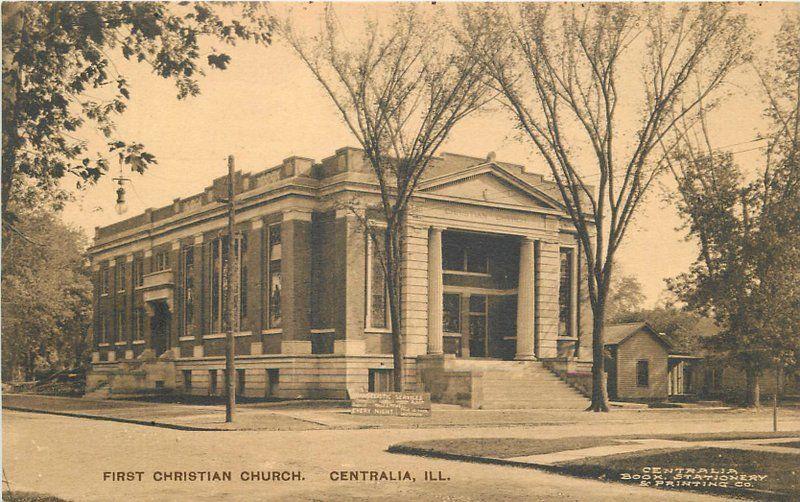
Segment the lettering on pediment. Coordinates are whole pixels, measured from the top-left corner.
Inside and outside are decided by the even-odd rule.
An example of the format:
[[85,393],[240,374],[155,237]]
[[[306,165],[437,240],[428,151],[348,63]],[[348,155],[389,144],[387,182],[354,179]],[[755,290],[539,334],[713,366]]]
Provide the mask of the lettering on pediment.
[[458,180],[425,190],[428,193],[491,203],[514,205],[528,207],[548,207],[545,203],[518,187],[490,173],[484,173],[479,175]]

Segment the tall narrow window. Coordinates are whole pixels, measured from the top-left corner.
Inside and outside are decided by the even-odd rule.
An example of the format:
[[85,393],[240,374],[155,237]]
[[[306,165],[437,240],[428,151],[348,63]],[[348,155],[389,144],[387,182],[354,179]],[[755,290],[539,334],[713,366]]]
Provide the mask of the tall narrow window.
[[193,289],[194,273],[194,255],[192,246],[188,246],[183,249],[183,289],[182,293],[183,299],[183,335],[191,335],[193,331],[194,313]]
[[132,272],[134,284],[135,287],[139,287],[143,285],[144,263],[142,258],[135,258],[132,264]]
[[574,307],[572,290],[573,284],[573,250],[569,248],[562,248],[560,251],[560,273],[559,296],[559,336],[573,336],[572,316]]
[[104,316],[100,316],[98,326],[99,331],[97,338],[99,343],[107,343],[107,328],[106,319]]
[[280,328],[282,319],[281,310],[281,289],[282,285],[281,264],[282,251],[281,236],[281,228],[279,223],[268,227],[267,232],[267,262],[265,283],[266,287],[265,301],[266,305],[266,326],[271,329]]
[[107,295],[109,292],[110,273],[109,268],[103,268],[100,273],[100,291],[101,295]]
[[125,310],[117,310],[116,331],[116,336],[115,341],[124,341],[127,337],[125,336],[126,322]]
[[368,238],[370,270],[370,290],[369,294],[370,304],[370,327],[375,328],[386,328],[388,325],[387,316],[388,312],[387,303],[388,296],[387,285],[382,257],[384,253],[384,237],[381,235],[377,235],[375,240]]
[[134,321],[133,340],[144,340],[145,324],[147,319],[146,314],[144,308],[140,307],[134,310]]
[[115,288],[117,292],[125,292],[125,264],[122,262],[117,262],[115,269]]
[[[227,271],[230,264],[228,248],[228,237],[224,236],[213,241],[212,246],[212,289],[211,293],[212,309],[212,329],[216,332],[225,332],[228,328],[229,317],[227,307],[227,300],[229,292],[229,286],[227,278]],[[244,247],[242,237],[236,239],[235,248],[237,267],[241,275],[241,267],[242,259],[241,251]],[[241,321],[243,295],[239,294],[240,289],[234,293],[238,299],[237,306],[239,321]]]

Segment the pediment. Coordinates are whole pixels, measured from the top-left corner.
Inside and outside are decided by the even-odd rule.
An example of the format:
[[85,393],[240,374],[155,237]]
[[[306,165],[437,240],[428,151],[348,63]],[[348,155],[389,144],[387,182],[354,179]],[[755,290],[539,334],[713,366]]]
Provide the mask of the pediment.
[[547,197],[528,186],[523,182],[509,176],[505,176],[490,169],[485,169],[479,172],[426,184],[421,190],[425,193],[482,202],[490,204],[498,204],[555,209],[556,207]]

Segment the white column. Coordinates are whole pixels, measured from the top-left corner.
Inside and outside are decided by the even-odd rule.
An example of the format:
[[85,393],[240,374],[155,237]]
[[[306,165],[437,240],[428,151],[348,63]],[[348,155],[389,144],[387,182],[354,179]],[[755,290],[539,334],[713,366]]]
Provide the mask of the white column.
[[534,291],[535,269],[534,265],[535,255],[534,247],[535,243],[531,237],[524,237],[521,242],[520,247],[519,277],[517,307],[516,360],[535,360],[535,338],[534,329],[535,295]]
[[442,229],[437,227],[430,227],[428,243],[428,354],[443,354],[443,311],[443,286],[442,263]]

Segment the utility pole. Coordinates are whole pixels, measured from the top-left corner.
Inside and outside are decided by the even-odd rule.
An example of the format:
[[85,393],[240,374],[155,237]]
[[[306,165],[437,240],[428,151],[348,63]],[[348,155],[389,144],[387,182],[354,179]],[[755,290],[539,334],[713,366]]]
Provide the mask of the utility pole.
[[236,401],[235,376],[235,350],[234,327],[238,322],[236,299],[237,262],[235,237],[235,214],[236,210],[234,192],[234,155],[228,155],[228,188],[227,192],[228,220],[228,264],[226,272],[227,290],[227,303],[226,307],[228,316],[226,339],[226,366],[225,370],[226,378],[226,422],[231,423],[234,419]]

